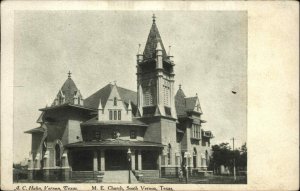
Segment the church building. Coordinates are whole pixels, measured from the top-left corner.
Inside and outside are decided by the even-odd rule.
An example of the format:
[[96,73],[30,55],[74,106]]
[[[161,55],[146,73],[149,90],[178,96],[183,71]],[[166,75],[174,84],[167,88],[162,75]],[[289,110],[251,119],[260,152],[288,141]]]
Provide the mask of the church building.
[[203,125],[206,121],[202,119],[202,112],[198,96],[187,97],[181,87],[176,91],[174,87],[175,74],[173,56],[170,51],[167,53],[158,30],[154,16],[152,24],[144,50],[142,51],[140,46],[136,57],[137,79],[137,90],[133,91],[121,87],[114,83],[108,84],[85,99],[72,79],[70,71],[67,79],[58,92],[51,105],[40,109],[41,114],[37,121],[39,127],[24,132],[31,134],[32,138],[28,172],[30,179],[42,179],[46,181],[58,180],[65,181],[71,181],[77,179],[95,179],[99,174],[103,177],[110,171],[130,170],[137,178],[177,176],[180,168],[186,164],[191,175],[206,171],[209,162],[210,148],[210,139],[214,137],[210,131],[204,130]]

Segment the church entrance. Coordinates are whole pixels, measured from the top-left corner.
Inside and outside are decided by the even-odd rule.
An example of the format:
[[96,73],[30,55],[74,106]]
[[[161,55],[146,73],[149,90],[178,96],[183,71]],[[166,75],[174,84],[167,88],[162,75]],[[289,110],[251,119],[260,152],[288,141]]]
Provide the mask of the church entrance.
[[72,170],[75,171],[93,171],[93,152],[89,150],[80,150],[76,151],[72,151],[70,154],[72,159],[71,162]]
[[105,153],[105,169],[108,170],[128,170],[129,166],[129,163],[127,159],[127,151],[125,150],[106,150]]

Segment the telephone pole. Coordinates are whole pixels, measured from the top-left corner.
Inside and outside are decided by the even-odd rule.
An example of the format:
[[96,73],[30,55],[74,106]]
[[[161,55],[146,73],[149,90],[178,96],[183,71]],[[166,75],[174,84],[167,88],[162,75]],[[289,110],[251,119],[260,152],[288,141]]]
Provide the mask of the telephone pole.
[[233,144],[233,169],[234,181],[236,181],[236,172],[235,159],[234,145],[234,142],[235,138],[234,137],[232,138]]

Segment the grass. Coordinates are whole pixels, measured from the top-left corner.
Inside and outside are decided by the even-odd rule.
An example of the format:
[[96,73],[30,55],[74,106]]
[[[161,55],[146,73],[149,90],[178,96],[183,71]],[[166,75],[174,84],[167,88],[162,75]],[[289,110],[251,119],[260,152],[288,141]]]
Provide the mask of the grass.
[[[235,180],[234,182],[233,176],[225,176],[211,175],[213,176],[201,177],[189,177],[188,182],[188,184],[247,184],[247,177],[245,176],[237,176],[236,182]],[[185,178],[181,181],[178,180],[180,179],[173,177],[175,178],[144,178],[143,180],[139,181],[141,184],[185,184]],[[61,181],[48,181],[53,183],[55,182],[60,183],[96,183],[96,181],[95,180],[91,180],[73,181],[71,180],[67,182]],[[18,183],[43,183],[46,181],[38,180],[34,180],[30,181],[26,180],[22,179],[24,180],[19,180]]]
[[[219,176],[213,175],[215,176],[201,177],[189,177],[188,182],[188,184],[247,184],[247,177],[245,176],[237,176],[236,182],[232,176]],[[183,181],[179,181],[179,179],[177,178],[149,178],[142,180],[141,183],[150,184],[185,184],[185,178]]]

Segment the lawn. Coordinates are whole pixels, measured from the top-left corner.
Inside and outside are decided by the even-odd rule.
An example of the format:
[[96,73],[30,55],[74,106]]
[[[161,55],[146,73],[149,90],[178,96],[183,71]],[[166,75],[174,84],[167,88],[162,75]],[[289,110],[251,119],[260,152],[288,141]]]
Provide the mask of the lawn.
[[[225,176],[211,175],[213,176],[201,177],[189,177],[188,182],[188,184],[247,184],[247,177],[245,176],[237,176],[237,180],[235,181],[234,182],[233,176]],[[139,181],[139,183],[144,184],[185,184],[185,178],[183,181],[179,181],[179,179],[177,178],[144,178],[143,180]],[[17,182],[22,183],[44,183],[44,181],[40,180],[33,180],[29,181],[24,179]],[[94,180],[87,181],[87,180],[78,181],[74,181],[70,180],[70,181],[64,183],[96,183],[96,181]],[[60,183],[65,181],[48,181],[51,182],[60,182]]]
[[[237,176],[236,182],[235,180],[234,182],[233,176],[221,176],[213,175],[215,176],[201,177],[189,177],[188,182],[188,184],[247,184],[247,177],[245,176]],[[185,184],[185,180],[181,181],[180,182],[178,178],[149,178],[142,180],[141,183],[150,184]]]

